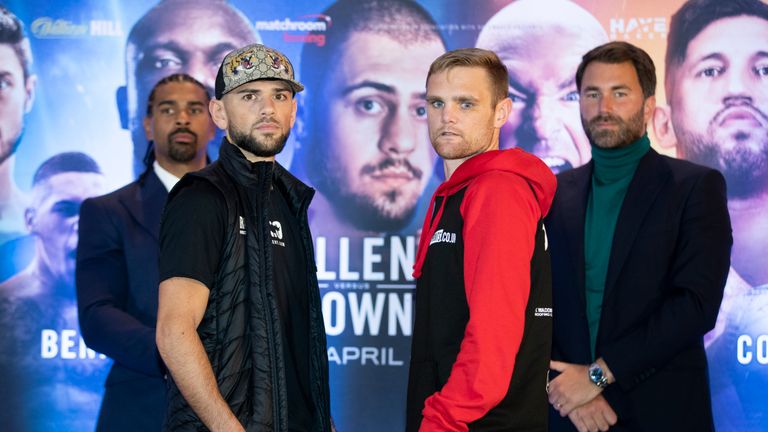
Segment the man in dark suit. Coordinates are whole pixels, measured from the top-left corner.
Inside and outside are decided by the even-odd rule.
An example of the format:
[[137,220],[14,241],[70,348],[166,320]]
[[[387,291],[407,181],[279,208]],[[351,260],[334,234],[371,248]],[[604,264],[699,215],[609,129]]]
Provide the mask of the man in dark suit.
[[732,239],[724,179],[718,171],[660,155],[651,149],[645,128],[655,108],[655,67],[647,53],[625,42],[612,42],[593,49],[584,56],[576,74],[582,123],[592,146],[593,160],[587,165],[558,175],[559,187],[547,223],[553,272],[554,328],[549,399],[551,404],[550,431],[580,430],[685,431],[713,431],[713,425],[703,335],[714,326],[728,271]]
[[138,180],[110,194],[84,201],[81,210],[76,276],[79,318],[83,337],[89,347],[114,359],[114,365],[107,379],[97,429],[111,431],[160,430],[166,406],[165,368],[158,353],[155,341],[159,278],[158,261],[160,217],[168,192],[184,173],[202,169],[206,163],[206,147],[215,131],[207,108],[210,98],[204,86],[189,75],[176,73],[160,80],[150,93],[144,125],[147,138],[153,145],[153,152],[147,159],[147,169]]

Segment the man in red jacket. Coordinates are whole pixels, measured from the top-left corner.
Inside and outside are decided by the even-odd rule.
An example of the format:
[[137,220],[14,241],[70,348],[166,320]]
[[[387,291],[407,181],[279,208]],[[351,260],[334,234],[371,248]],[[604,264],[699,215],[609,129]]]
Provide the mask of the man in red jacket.
[[444,161],[446,181],[438,187],[426,216],[416,260],[417,298],[408,395],[407,431],[440,431],[497,430],[501,427],[511,430],[545,430],[547,421],[547,403],[546,386],[552,322],[550,273],[546,237],[542,221],[549,209],[557,185],[554,176],[542,161],[518,149],[499,151],[499,130],[509,116],[512,101],[507,97],[509,73],[494,52],[478,49],[463,49],[446,53],[432,63],[427,79],[427,111],[429,135],[434,148]]

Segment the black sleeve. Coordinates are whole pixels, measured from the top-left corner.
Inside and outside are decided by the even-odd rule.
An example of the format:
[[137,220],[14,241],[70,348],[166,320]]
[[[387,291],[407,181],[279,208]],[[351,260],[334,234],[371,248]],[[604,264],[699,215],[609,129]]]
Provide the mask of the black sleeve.
[[714,327],[721,302],[729,269],[732,240],[732,230],[727,205],[726,183],[720,172],[709,169],[701,176],[685,198],[679,237],[667,275],[668,286],[663,291],[672,294],[659,301],[657,308],[651,311],[643,324],[602,348],[602,355],[623,391],[629,391],[655,371],[655,366],[666,364],[684,349],[701,343],[703,336]]
[[160,232],[160,252],[159,265],[160,281],[175,277],[183,277],[197,280],[211,289],[215,278],[226,228],[226,203],[221,193],[216,187],[204,180],[188,178],[169,199],[164,211]]
[[[126,311],[131,290],[128,284],[130,269],[127,264],[123,237],[124,231],[120,230],[115,208],[104,199],[88,199],[83,202],[80,212],[76,270],[76,287],[79,322],[83,338],[89,347],[112,358],[123,365],[151,376],[163,376],[165,371],[155,343],[155,330]],[[157,291],[155,287],[146,287],[148,292]],[[153,262],[150,257],[145,264]]]

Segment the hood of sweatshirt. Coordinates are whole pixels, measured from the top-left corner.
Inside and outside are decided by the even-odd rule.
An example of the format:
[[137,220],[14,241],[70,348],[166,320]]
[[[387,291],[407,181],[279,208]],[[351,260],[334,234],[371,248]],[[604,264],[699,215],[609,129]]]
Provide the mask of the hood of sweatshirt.
[[[462,163],[447,181],[443,182],[434,193],[426,215],[419,242],[414,270],[414,277],[418,278],[421,274],[421,270],[429,243],[441,217],[447,197],[463,189],[476,177],[491,171],[500,171],[512,173],[523,178],[530,186],[540,207],[542,218],[547,215],[552,203],[556,188],[556,178],[547,165],[538,158],[518,148],[513,149],[488,151],[477,155]],[[433,219],[435,201],[437,197],[443,197],[439,208]]]

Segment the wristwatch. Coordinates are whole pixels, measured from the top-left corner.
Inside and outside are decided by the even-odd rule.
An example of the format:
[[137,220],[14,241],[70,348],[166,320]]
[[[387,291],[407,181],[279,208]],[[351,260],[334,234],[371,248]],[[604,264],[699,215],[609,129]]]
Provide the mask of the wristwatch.
[[589,379],[596,385],[601,388],[606,388],[608,384],[608,378],[604,373],[601,367],[597,363],[593,363],[589,366],[588,371]]

